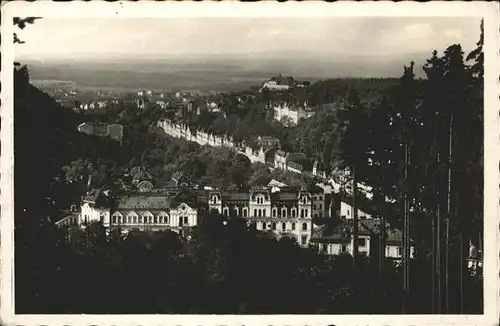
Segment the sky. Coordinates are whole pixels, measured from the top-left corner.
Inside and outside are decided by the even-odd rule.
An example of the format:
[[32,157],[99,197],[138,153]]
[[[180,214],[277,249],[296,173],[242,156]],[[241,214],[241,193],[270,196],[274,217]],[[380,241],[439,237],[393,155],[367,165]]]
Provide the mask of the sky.
[[459,43],[465,51],[473,49],[479,37],[479,17],[460,17],[376,17],[274,18],[265,18],[113,18],[100,19],[80,18],[42,18],[18,33],[19,37],[27,43],[15,47],[16,58],[39,60],[58,59],[97,59],[101,58],[114,59],[137,57],[149,58],[180,57],[184,55],[257,54],[276,53],[294,55],[298,53],[320,55],[338,54],[342,55],[379,56],[396,56],[408,53],[431,53],[434,49],[442,51],[451,44]]

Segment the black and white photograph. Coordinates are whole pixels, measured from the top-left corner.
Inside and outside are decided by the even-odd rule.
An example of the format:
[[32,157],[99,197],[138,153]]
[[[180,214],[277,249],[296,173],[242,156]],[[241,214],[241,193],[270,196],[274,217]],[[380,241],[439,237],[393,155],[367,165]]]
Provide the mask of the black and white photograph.
[[499,322],[499,54],[499,4],[486,2],[372,3],[238,3],[96,2],[53,3],[21,2],[2,5],[1,226],[1,319],[5,325],[65,324],[122,325],[314,325],[362,324],[407,325],[493,325]]

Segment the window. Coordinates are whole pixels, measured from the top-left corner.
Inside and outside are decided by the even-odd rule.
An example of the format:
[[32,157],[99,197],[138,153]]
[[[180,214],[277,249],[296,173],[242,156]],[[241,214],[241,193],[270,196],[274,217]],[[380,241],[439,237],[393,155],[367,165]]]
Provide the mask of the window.
[[117,218],[118,217],[114,216],[112,218],[112,223],[115,224],[117,223]]
[[295,216],[296,214],[296,210],[294,209],[292,209],[292,218],[293,218],[297,217]]
[[188,218],[186,215],[184,218],[184,224],[187,225],[189,224]]
[[245,207],[243,210],[243,217],[247,217],[247,210]]
[[305,209],[305,216],[307,219],[308,215],[308,209]]
[[265,209],[263,209],[263,217],[266,217],[267,215],[267,210]]
[[264,222],[262,222],[262,230],[266,230],[266,223]]
[[322,204],[320,203],[319,205],[319,209],[322,209]]
[[313,204],[313,209],[316,209],[316,204]]
[[262,211],[260,208],[258,211],[258,217],[261,217],[262,215]]
[[323,200],[322,196],[319,196],[319,199],[320,201]]
[[164,222],[165,224],[169,224],[170,222],[170,220],[169,216],[164,216]]
[[141,223],[142,223],[142,216],[139,216],[138,218],[138,222]]
[[302,225],[302,229],[303,231],[307,231],[307,223],[303,223]]
[[301,209],[300,212],[300,217],[303,218],[304,218],[304,209]]
[[[158,218],[156,215],[154,218],[154,223],[157,224],[158,222]],[[160,218],[161,218],[161,217],[160,216]]]
[[348,250],[347,249],[346,245],[341,245],[341,252],[344,253]]
[[137,216],[134,216],[133,219],[133,223],[136,224],[137,222]]
[[257,217],[257,209],[254,209],[254,217]]
[[292,223],[292,230],[295,230],[295,223]]
[[306,245],[307,243],[307,236],[302,236],[301,239],[301,243],[302,245]]
[[287,217],[287,213],[286,209],[283,209],[282,212],[282,217]]
[[275,230],[276,230],[276,224],[274,221],[272,224],[272,229]]
[[276,209],[274,207],[273,211],[272,215],[273,213],[273,217],[276,217],[277,213]]
[[286,230],[286,223],[283,222],[282,225],[282,230]]
[[350,214],[350,210],[347,210],[347,216],[351,215]]
[[153,216],[149,216],[148,218],[148,222],[151,223],[152,223],[153,219]]
[[128,219],[128,223],[131,224],[133,222],[132,217],[133,216],[129,216]]
[[361,246],[366,246],[366,239],[364,238],[359,238],[358,241],[359,239],[358,245]]

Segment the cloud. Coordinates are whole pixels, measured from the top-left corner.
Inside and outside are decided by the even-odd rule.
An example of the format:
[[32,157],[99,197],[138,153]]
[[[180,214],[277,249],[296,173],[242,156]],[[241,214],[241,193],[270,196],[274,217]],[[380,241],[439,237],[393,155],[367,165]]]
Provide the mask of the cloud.
[[430,23],[420,23],[418,24],[414,24],[408,25],[404,27],[404,32],[408,34],[408,38],[429,38],[433,36],[434,34],[434,30]]
[[98,57],[110,55],[161,56],[197,53],[254,53],[295,50],[299,51],[320,52],[326,55],[333,53],[342,54],[370,55],[374,54],[395,55],[412,52],[430,52],[434,49],[442,50],[454,42],[463,43],[464,48],[473,47],[479,36],[479,19],[473,18],[411,17],[321,18],[267,18],[183,18],[91,19],[55,19],[45,18],[23,31],[20,36],[26,43],[16,49],[16,55],[27,58],[56,57],[68,56],[74,58],[85,55]]
[[449,29],[444,32],[444,35],[459,41],[463,39],[463,34],[461,30],[459,29]]

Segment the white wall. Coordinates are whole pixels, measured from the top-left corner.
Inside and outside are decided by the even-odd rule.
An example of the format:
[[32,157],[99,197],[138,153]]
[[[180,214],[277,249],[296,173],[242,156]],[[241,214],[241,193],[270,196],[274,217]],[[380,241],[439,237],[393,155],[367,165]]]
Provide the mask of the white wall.
[[102,220],[104,225],[109,225],[110,221],[110,210],[109,208],[105,208],[99,209],[93,207],[89,204],[88,203],[84,203],[81,207],[81,214],[79,215],[79,219],[78,224],[83,224],[81,223],[87,222],[100,221],[102,216]]
[[197,225],[197,210],[185,204],[181,204],[175,209],[171,209],[170,211],[171,223],[172,226],[179,226],[179,222],[181,218],[187,217],[188,219],[188,224],[183,223],[184,226],[193,226]]
[[[402,255],[400,253],[401,249],[402,251],[402,246],[400,245],[396,245],[390,244],[392,245],[386,245],[386,248],[385,253],[387,258],[400,259],[402,258]],[[410,249],[410,257],[413,258],[414,258],[415,254],[415,248],[412,246]]]
[[[352,219],[352,207],[350,204],[343,202],[341,202],[340,212],[340,216],[345,218],[348,219]],[[371,215],[358,209],[358,218],[362,218],[363,217],[367,219],[371,219],[372,217]]]

